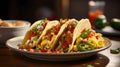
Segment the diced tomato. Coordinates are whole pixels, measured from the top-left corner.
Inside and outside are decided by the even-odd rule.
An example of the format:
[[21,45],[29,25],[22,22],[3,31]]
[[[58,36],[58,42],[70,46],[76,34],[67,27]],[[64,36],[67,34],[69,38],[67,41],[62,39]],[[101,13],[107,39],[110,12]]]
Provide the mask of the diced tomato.
[[41,52],[48,52],[48,50],[42,49],[41,48]]
[[38,33],[36,31],[32,31],[32,36],[34,36]]
[[55,28],[54,26],[55,30],[59,30],[60,28],[60,26],[55,26]]
[[45,28],[46,24],[44,22],[43,24],[43,28]]
[[64,22],[60,21],[61,22],[59,22],[61,26]]
[[48,40],[50,40],[51,42],[52,34],[50,32],[48,35]]
[[51,32],[49,29],[47,32],[47,35],[52,33]]
[[43,22],[43,28],[45,28],[48,22],[48,20],[46,20],[44,24]]
[[73,33],[74,29],[70,29],[70,32]]
[[32,30],[30,30],[30,35],[28,39],[30,40],[32,36]]
[[68,30],[72,29],[72,26],[70,24],[68,27]]
[[93,32],[89,32],[91,33],[87,36],[88,38],[94,36],[95,34],[95,32],[91,31]]
[[72,42],[72,37],[68,36],[67,35],[66,40],[67,44],[71,44]]
[[35,50],[31,48],[31,49],[28,50],[31,52],[35,52]]
[[61,53],[61,51],[57,50],[53,51],[56,53]]
[[48,49],[46,53],[51,54],[49,53],[53,53],[49,50]]
[[54,34],[57,35],[58,33],[57,29],[56,31],[55,29]]
[[98,36],[96,36],[96,39],[98,39]]
[[59,30],[60,30],[60,26],[54,26],[54,33],[57,34],[58,34]]
[[28,39],[32,39],[30,38],[35,36],[36,34],[37,36],[37,32],[33,30],[31,30],[30,33],[30,35]]
[[65,49],[68,47],[67,43],[65,42],[62,43],[62,48]]
[[73,33],[74,29],[75,28],[73,24],[72,24],[68,26],[68,30],[72,32],[70,33]]
[[30,45],[26,45],[25,48],[29,51],[31,49]]
[[23,49],[23,46],[21,44],[18,49]]
[[32,38],[29,36],[28,39],[29,40]]
[[82,32],[86,32],[86,28],[84,28]]
[[47,33],[47,39],[50,40],[51,40],[52,36],[50,29]]

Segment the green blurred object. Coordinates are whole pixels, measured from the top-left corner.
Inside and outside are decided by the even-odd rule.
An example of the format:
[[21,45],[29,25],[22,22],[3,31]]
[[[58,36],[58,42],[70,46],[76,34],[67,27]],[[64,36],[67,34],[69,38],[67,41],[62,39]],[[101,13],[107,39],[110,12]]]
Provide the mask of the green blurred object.
[[115,29],[119,31],[120,31],[120,19],[116,18],[113,18],[110,23],[110,26]]
[[110,53],[115,54],[119,54],[120,52],[120,48],[116,48],[118,49],[110,49]]
[[99,15],[95,20],[95,29],[100,29],[104,28],[107,24],[107,20],[105,16],[103,15]]

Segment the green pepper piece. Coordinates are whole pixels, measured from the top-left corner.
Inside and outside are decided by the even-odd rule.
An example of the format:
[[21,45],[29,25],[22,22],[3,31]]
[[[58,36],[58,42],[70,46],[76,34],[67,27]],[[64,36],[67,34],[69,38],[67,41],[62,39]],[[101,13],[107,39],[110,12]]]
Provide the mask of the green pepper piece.
[[116,54],[120,53],[120,48],[116,48],[118,49],[110,49],[110,53],[115,54]]
[[118,54],[119,52],[120,51],[111,49],[110,52],[110,53],[114,54]]
[[80,36],[83,38],[86,38],[87,35],[86,32],[82,32]]
[[94,49],[94,46],[92,44],[86,43],[82,43],[77,46],[77,47],[79,51],[89,51]]
[[90,35],[91,30],[89,29],[84,32],[82,32],[80,36],[83,38],[86,38],[89,33]]

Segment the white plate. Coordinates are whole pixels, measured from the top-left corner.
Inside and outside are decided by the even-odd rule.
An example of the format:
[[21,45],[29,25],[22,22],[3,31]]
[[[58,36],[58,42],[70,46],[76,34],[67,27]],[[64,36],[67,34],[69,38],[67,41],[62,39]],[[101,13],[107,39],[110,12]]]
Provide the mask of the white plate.
[[102,33],[103,35],[114,36],[120,36],[120,31],[118,31],[114,29],[110,26],[107,26],[101,30],[96,29],[96,31]]
[[23,35],[21,38],[21,36],[19,37],[15,37],[8,40],[7,41],[6,43],[7,47],[15,51],[19,52],[27,57],[34,59],[40,60],[55,61],[63,61],[78,60],[83,59],[87,57],[89,57],[95,54],[100,51],[102,51],[110,47],[111,45],[111,43],[109,39],[108,38],[104,38],[106,43],[106,46],[103,48],[90,51],[84,52],[70,53],[58,54],[52,53],[50,54],[38,52],[31,52],[20,50],[19,50],[17,45],[21,43],[23,39]]

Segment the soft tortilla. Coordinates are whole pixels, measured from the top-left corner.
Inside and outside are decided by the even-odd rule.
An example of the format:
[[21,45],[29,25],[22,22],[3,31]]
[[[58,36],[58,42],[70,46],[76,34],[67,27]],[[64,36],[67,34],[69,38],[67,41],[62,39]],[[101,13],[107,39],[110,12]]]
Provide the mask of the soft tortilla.
[[91,25],[89,20],[87,19],[81,19],[78,23],[73,33],[73,38],[72,43],[68,51],[68,53],[71,51],[74,45],[76,39],[80,36],[82,31],[84,30],[82,29],[87,29],[85,30],[90,29],[91,29]]
[[36,45],[40,45],[39,44],[41,41],[42,37],[46,34],[49,29],[53,28],[53,26],[55,26],[59,24],[59,21],[55,20],[54,21],[50,21],[46,26],[46,27],[43,31],[41,35],[38,39]]
[[60,37],[64,32],[64,31],[67,27],[69,24],[69,23],[77,21],[76,19],[72,19],[68,20],[67,22],[64,22],[66,23],[62,25],[59,32],[58,33],[58,34],[55,39],[55,41],[51,43],[51,49],[49,50],[53,50],[60,44],[57,44],[58,41]]
[[41,20],[36,21],[33,25],[32,23],[32,25],[28,30],[26,33],[22,42],[22,45],[25,45],[30,35],[30,30],[34,27],[41,23]]

